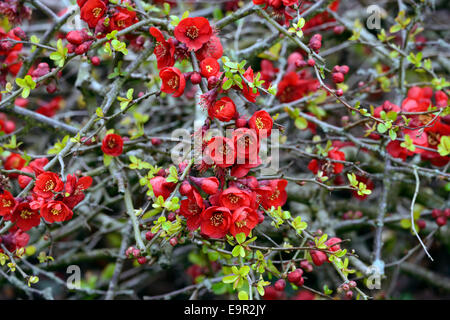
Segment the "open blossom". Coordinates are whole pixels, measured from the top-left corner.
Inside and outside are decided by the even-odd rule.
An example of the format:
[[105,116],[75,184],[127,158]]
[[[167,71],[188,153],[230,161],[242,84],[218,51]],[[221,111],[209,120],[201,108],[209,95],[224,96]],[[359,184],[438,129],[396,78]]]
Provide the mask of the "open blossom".
[[212,206],[202,212],[201,217],[201,233],[212,238],[222,238],[228,233],[231,223],[231,213],[229,209],[225,207]]
[[193,231],[199,228],[201,223],[201,214],[203,211],[205,206],[202,198],[199,192],[192,188],[192,192],[188,195],[187,199],[183,199],[180,203],[180,214],[184,216],[187,220],[186,219],[187,226],[190,231]]
[[232,135],[235,146],[236,153],[237,159],[237,164],[254,164],[258,163],[258,156],[259,148],[260,144],[255,130],[247,128],[239,128],[234,130]]
[[251,206],[252,202],[252,195],[246,191],[240,189],[236,187],[229,187],[223,191],[220,195],[219,200],[221,206],[226,207],[231,210],[239,209],[237,208],[241,207],[247,207]]
[[219,37],[213,34],[209,40],[205,43],[203,45],[199,50],[195,52],[198,60],[201,61],[209,57],[213,58],[217,60],[221,58],[223,54],[223,48],[221,43]]
[[101,149],[106,155],[113,156],[118,156],[122,154],[123,150],[123,140],[121,136],[117,134],[107,134],[104,138],[102,142],[102,146]]
[[105,1],[99,0],[76,0],[80,8],[80,13],[81,19],[85,21],[90,28],[94,28],[101,19],[105,14],[107,8],[106,7]]
[[211,118],[215,118],[221,121],[226,122],[230,121],[235,117],[236,113],[236,107],[233,101],[228,97],[224,97],[216,101],[212,107],[208,108],[208,114]]
[[233,140],[220,136],[216,136],[209,141],[205,150],[206,159],[211,160],[217,167],[225,168],[233,165],[235,161],[236,155]]
[[[20,170],[26,172],[30,173],[34,173],[36,177],[37,176],[44,172],[44,166],[50,161],[46,158],[39,158],[30,162],[29,165]],[[19,175],[18,177],[18,181],[19,185],[22,189],[26,187],[32,180],[32,178],[28,176],[23,175]]]
[[[308,169],[312,171],[316,175],[320,169],[327,173],[331,173],[338,174],[342,172],[344,168],[344,164],[337,162],[332,162],[330,163],[325,160],[312,159],[308,165]],[[331,160],[345,161],[345,154],[337,148],[335,147],[328,152],[328,158],[333,159]]]
[[[26,160],[22,158],[23,157],[19,154],[15,153],[11,153],[6,159],[4,162],[4,169],[7,170],[14,170],[12,169],[20,170],[25,166]],[[13,173],[12,173],[8,175],[11,178],[17,178],[19,174]]]
[[220,70],[220,66],[216,59],[209,57],[201,61],[199,67],[200,65],[201,74],[206,78],[208,78],[212,76],[216,76],[219,72]]
[[47,199],[53,197],[54,193],[62,191],[64,184],[57,174],[52,172],[44,172],[36,177],[35,185],[33,189],[33,192],[40,197]]
[[73,217],[73,212],[61,201],[50,200],[52,201],[44,203],[41,207],[40,211],[43,218],[49,223],[60,222],[69,220]]
[[230,228],[230,233],[234,236],[240,233],[244,233],[247,237],[250,232],[258,223],[258,216],[255,210],[249,207],[240,207],[233,212],[232,217],[232,222]]
[[62,201],[71,209],[72,209],[85,198],[84,190],[88,189],[92,184],[93,179],[89,176],[79,178],[75,175],[68,175],[65,185],[64,193],[65,193]]
[[130,26],[138,22],[137,16],[135,11],[131,11],[125,8],[119,7],[121,8],[116,8],[116,11],[111,18],[110,23],[110,29],[113,30],[121,30]]
[[186,81],[184,76],[178,68],[174,67],[166,67],[162,69],[158,72],[162,82],[161,91],[170,94],[174,97],[180,97],[184,92]]
[[154,53],[156,57],[157,61],[157,65],[158,69],[162,69],[166,67],[172,67],[175,63],[175,57],[174,59],[175,51],[175,46],[172,40],[166,41],[161,31],[155,27],[151,27],[149,30],[150,34],[155,38],[156,42]]
[[[247,85],[246,81],[243,81],[242,84],[243,87],[242,92],[244,96],[248,101],[252,102],[256,102],[256,97],[260,96],[259,95],[259,91],[255,88],[251,88]],[[253,83],[254,79],[254,73],[252,68],[250,67],[249,66],[243,75],[245,79],[249,82]]]
[[174,34],[176,39],[181,42],[185,44],[189,50],[197,50],[201,48],[203,44],[204,44],[210,40],[212,33],[212,29],[209,22],[206,18],[202,17],[198,17],[192,18],[188,17],[180,21],[178,25],[175,27]]
[[287,193],[285,189],[288,183],[287,180],[281,179],[274,179],[276,180],[260,181],[261,187],[257,191],[260,195],[261,205],[266,209],[270,209],[272,206],[276,208],[279,206],[283,206],[286,202],[287,198]]
[[12,212],[16,204],[15,198],[13,196],[8,190],[1,190],[0,193],[0,216],[9,216]]
[[267,137],[271,136],[271,132],[273,125],[273,120],[269,113],[268,112],[264,110],[260,110],[260,111],[255,112],[251,118],[249,120],[248,124],[250,128],[255,130],[258,136]]
[[40,225],[40,216],[38,211],[31,208],[29,202],[22,202],[17,205],[14,209],[11,220],[14,223],[23,231],[27,231],[36,226]]

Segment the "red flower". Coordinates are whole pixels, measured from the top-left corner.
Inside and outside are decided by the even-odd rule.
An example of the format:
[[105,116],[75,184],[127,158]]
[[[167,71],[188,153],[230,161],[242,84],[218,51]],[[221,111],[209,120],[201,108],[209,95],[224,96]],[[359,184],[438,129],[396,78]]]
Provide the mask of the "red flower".
[[15,198],[13,196],[10,192],[6,190],[2,190],[0,194],[0,216],[9,216],[12,212],[16,204]]
[[226,207],[231,210],[235,210],[241,207],[247,207],[251,206],[252,200],[251,195],[247,192],[236,187],[229,187],[220,194],[219,201],[222,206]]
[[[256,97],[260,95],[259,94],[258,90],[255,88],[251,88],[247,85],[245,81],[243,81],[242,84],[243,87],[242,92],[244,96],[248,101],[252,102],[256,102]],[[253,83],[254,79],[254,73],[252,68],[250,67],[249,66],[243,76],[249,82]]]
[[196,55],[198,60],[201,61],[209,57],[211,57],[217,60],[221,58],[223,54],[223,48],[221,44],[220,40],[216,35],[212,35],[210,39],[197,51],[196,50]]
[[118,156],[122,154],[123,150],[123,140],[121,136],[117,134],[107,134],[104,138],[102,142],[102,146],[101,149],[106,155],[113,156]]
[[[308,165],[308,169],[311,170],[315,175],[320,170],[324,170],[326,174],[332,173],[337,174],[341,173],[344,168],[344,164],[337,162],[328,162],[324,160],[319,161],[316,159],[312,159]],[[345,154],[337,148],[335,147],[328,152],[328,158],[333,159],[331,160],[345,161]]]
[[233,140],[235,144],[235,147],[237,159],[237,164],[258,164],[259,141],[257,136],[255,130],[247,128],[239,128],[233,131]]
[[260,111],[255,112],[251,118],[249,120],[248,124],[251,129],[254,129],[259,137],[268,137],[271,135],[271,131],[273,126],[273,120],[269,113],[268,112],[264,110],[260,110]]
[[[7,170],[14,170],[12,169],[20,170],[25,166],[26,160],[22,158],[20,154],[15,153],[11,153],[7,158],[4,163],[4,169]],[[9,174],[10,179],[11,178],[15,178],[19,175],[14,173],[15,174]]]
[[201,214],[204,209],[204,204],[203,199],[199,193],[194,189],[193,189],[188,198],[181,201],[180,206],[180,214],[184,216],[187,220],[187,227],[191,232],[199,228],[201,223]]
[[[44,166],[50,161],[46,158],[38,158],[38,159],[31,161],[28,166],[25,167],[21,169],[22,171],[30,173],[34,173],[36,177],[37,176],[42,173],[44,172]],[[32,178],[28,176],[23,175],[19,175],[18,177],[18,181],[19,185],[22,189],[26,187],[32,180]]]
[[81,19],[88,23],[88,24],[90,28],[94,28],[100,20],[104,15],[106,11],[106,6],[104,2],[100,0],[89,0],[84,2],[82,1],[80,2],[82,6],[79,7],[81,8],[80,13]]
[[159,75],[162,81],[161,91],[169,94],[173,94],[173,97],[180,97],[184,92],[185,87],[186,83],[184,76],[178,68],[174,67],[166,67],[160,70]]
[[154,51],[157,61],[157,65],[158,69],[162,69],[166,67],[172,67],[175,62],[174,53],[175,55],[175,47],[172,41],[166,41],[161,31],[155,27],[151,27],[149,30],[150,34],[156,39],[156,45]]
[[236,113],[236,107],[233,101],[228,97],[224,97],[219,100],[215,102],[215,103],[212,107],[208,108],[208,112],[209,116],[213,119],[216,118],[221,121],[226,122],[230,121],[235,117]]
[[220,66],[216,59],[209,57],[200,62],[200,66],[202,77],[203,75],[206,79],[212,76],[216,76],[219,72],[220,70]]
[[45,199],[52,198],[55,192],[63,191],[64,184],[57,174],[52,172],[44,172],[37,176],[33,190],[36,195]]
[[92,184],[93,179],[89,176],[82,177],[78,179],[77,175],[68,175],[67,180],[65,184],[65,193],[64,197],[62,201],[71,209],[72,209],[80,202],[86,197],[83,191],[89,188]]
[[121,30],[130,26],[138,22],[138,20],[136,16],[136,12],[128,10],[128,9],[120,7],[116,7],[116,11],[111,18],[110,23],[111,30]]
[[[27,233],[25,233],[16,226],[14,226],[9,230],[8,234],[5,235],[1,237],[0,238],[7,249],[11,252],[15,251],[17,249],[25,247],[28,244],[30,237]],[[4,252],[1,250],[0,248],[0,252]]]
[[235,153],[234,145],[232,140],[221,136],[216,136],[209,141],[207,146],[205,150],[205,155],[207,159],[212,161],[217,167],[225,168],[233,165],[235,161],[236,154]]
[[22,202],[16,206],[13,212],[11,220],[13,222],[23,231],[27,231],[36,226],[40,225],[40,216],[37,210],[31,209],[29,202]]
[[285,189],[288,183],[285,179],[276,179],[275,180],[263,181],[260,182],[262,188],[257,190],[261,197],[261,202],[262,206],[266,209],[270,209],[272,206],[276,208],[285,204],[287,199],[287,193]]
[[73,213],[62,201],[58,201],[52,200],[42,205],[41,210],[41,215],[46,221],[50,223],[66,221],[71,219],[73,215]]
[[245,233],[246,236],[248,236],[250,232],[258,223],[258,216],[255,210],[251,208],[247,207],[241,207],[233,212],[232,217],[232,222],[230,228],[230,233],[234,236],[240,233]]
[[175,184],[171,182],[167,182],[165,178],[160,176],[156,176],[150,180],[150,184],[152,185],[155,197],[163,196],[164,199],[167,199],[176,187],[176,184]]
[[201,48],[203,44],[207,43],[210,39],[212,34],[212,29],[207,19],[203,17],[196,17],[194,18],[186,18],[180,21],[180,23],[175,27],[174,34],[176,39],[181,42],[185,44],[189,50],[197,50]]
[[278,85],[277,95],[276,95],[280,102],[291,102],[297,100],[301,98],[310,92],[313,92],[317,90],[319,84],[318,80],[314,79],[306,72],[302,72],[300,76],[297,72],[288,72],[283,78]]
[[231,213],[229,209],[225,207],[212,206],[202,212],[201,217],[201,233],[212,238],[223,238],[227,234],[231,224]]

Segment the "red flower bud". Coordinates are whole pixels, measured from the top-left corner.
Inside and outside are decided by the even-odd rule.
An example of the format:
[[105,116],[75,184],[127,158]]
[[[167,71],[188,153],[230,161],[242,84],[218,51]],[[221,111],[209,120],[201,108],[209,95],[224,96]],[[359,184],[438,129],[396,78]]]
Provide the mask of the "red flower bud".
[[99,57],[95,56],[91,58],[91,63],[95,66],[96,66],[100,65],[101,61]]
[[343,74],[340,72],[335,72],[337,73],[332,73],[332,79],[334,83],[340,83],[344,82],[344,74]]
[[147,258],[145,257],[139,257],[137,260],[139,264],[143,265],[144,264],[147,262]]
[[286,287],[286,283],[284,279],[280,279],[276,281],[274,285],[275,290],[280,291],[284,291],[285,287]]
[[318,52],[320,49],[322,45],[321,40],[322,42],[322,37],[320,34],[316,34],[312,36],[309,42],[309,46],[313,51]]
[[201,75],[197,72],[193,72],[191,75],[190,80],[193,85],[196,85],[200,83],[202,78],[201,79]]
[[325,262],[327,261],[327,256],[324,252],[316,250],[311,250],[310,254],[313,262],[316,266],[320,266]]

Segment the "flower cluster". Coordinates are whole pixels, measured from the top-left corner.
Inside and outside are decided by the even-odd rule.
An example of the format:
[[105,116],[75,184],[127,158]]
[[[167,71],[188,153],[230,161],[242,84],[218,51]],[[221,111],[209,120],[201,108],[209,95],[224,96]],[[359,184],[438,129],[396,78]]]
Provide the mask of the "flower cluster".
[[[174,98],[183,95],[188,79],[194,84],[199,84],[202,76],[208,79],[215,77],[219,74],[220,66],[217,60],[222,57],[223,51],[220,40],[217,36],[207,19],[202,17],[189,18],[189,17],[181,20],[174,30],[174,36],[167,39],[161,31],[155,27],[151,27],[149,31],[156,41],[156,45],[154,51],[157,61],[157,66],[160,71],[159,75],[161,79],[162,83],[161,91],[173,95]],[[192,72],[184,74],[174,65],[179,60],[185,59],[192,50],[198,59],[201,70],[201,75],[197,72]]]
[[87,23],[89,27],[94,30],[96,36],[102,36],[114,30],[121,30],[132,25],[138,21],[135,11],[127,9],[135,4],[131,1],[127,0],[120,0],[117,4],[113,4],[106,0],[77,0],[77,3],[80,8],[80,13],[81,19]]
[[19,186],[24,189],[33,179],[35,175],[34,187],[31,196],[24,198],[16,198],[6,189],[1,189],[0,200],[0,215],[6,220],[13,222],[21,231],[27,231],[39,225],[42,217],[48,223],[60,222],[70,220],[73,215],[72,211],[76,205],[82,201],[85,197],[84,190],[88,189],[92,183],[92,177],[86,176],[81,178],[76,175],[68,175],[65,182],[62,181],[58,174],[44,170],[44,166],[49,162],[47,158],[41,158],[31,161],[28,166],[24,166],[26,161],[17,154],[12,154],[5,162],[4,167],[7,169],[14,168],[30,175],[10,174],[9,177],[14,179],[17,178]]
[[[390,142],[387,146],[387,150],[391,156],[405,160],[409,156],[416,154],[420,154],[422,161],[428,161],[433,165],[440,167],[446,165],[450,159],[449,155],[441,155],[438,150],[438,146],[443,136],[450,136],[450,121],[448,116],[442,116],[439,114],[434,114],[430,112],[445,108],[448,104],[448,96],[442,91],[437,91],[433,94],[432,88],[427,87],[413,87],[409,89],[407,96],[403,101],[400,107],[388,101],[375,109],[375,116],[380,117],[381,113],[397,113],[404,112],[407,118],[398,117],[395,123],[402,128],[399,136],[403,137],[404,143],[399,139]],[[378,138],[378,135],[372,135],[373,138]]]

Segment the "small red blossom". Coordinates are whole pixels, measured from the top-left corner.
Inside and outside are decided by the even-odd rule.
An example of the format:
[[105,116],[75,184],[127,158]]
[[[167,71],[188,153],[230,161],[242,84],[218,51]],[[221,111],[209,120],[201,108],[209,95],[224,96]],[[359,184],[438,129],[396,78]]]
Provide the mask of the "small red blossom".
[[230,228],[230,233],[234,236],[240,233],[244,233],[247,237],[250,232],[258,223],[258,216],[255,210],[251,208],[247,207],[240,207],[233,212],[232,217],[232,222]]
[[206,159],[211,160],[217,167],[225,168],[233,165],[235,161],[236,155],[233,140],[220,136],[216,136],[209,141],[205,150]]
[[159,75],[162,81],[161,91],[170,94],[174,97],[180,97],[184,92],[186,81],[184,76],[178,68],[174,67],[166,67],[161,69]]
[[[12,169],[20,170],[25,166],[26,160],[22,158],[20,154],[15,153],[11,153],[6,159],[4,163],[4,169],[7,170],[14,170]],[[14,173],[9,175],[10,178],[15,178],[19,175]]]
[[221,58],[223,54],[223,48],[219,38],[215,35],[212,35],[210,39],[197,51],[196,52],[196,56],[199,61],[201,61],[209,57],[213,58],[217,60]]
[[88,176],[83,177],[79,178],[75,175],[68,175],[67,178],[64,191],[65,193],[62,201],[71,209],[72,209],[86,197],[83,191],[87,189],[91,186],[93,181],[92,177]]
[[118,156],[122,154],[123,150],[123,139],[120,135],[116,134],[107,134],[104,138],[102,142],[102,145],[101,149],[106,155],[113,156]]
[[230,210],[225,207],[212,206],[202,212],[201,217],[201,233],[212,238],[223,238],[228,232],[232,221],[231,214]]
[[54,193],[62,191],[64,184],[57,174],[52,172],[44,172],[37,176],[33,190],[36,195],[45,199],[53,197]]
[[158,69],[162,69],[166,67],[172,67],[175,63],[175,57],[174,59],[175,51],[175,46],[172,41],[166,41],[161,31],[155,27],[151,27],[149,30],[150,34],[155,38],[156,42],[154,53],[156,57],[157,61],[157,65]]
[[27,231],[36,226],[40,225],[40,216],[38,211],[31,208],[29,202],[22,202],[17,205],[14,209],[11,220],[14,223],[23,231]]
[[246,191],[240,189],[236,187],[229,187],[223,191],[220,195],[219,200],[221,206],[226,207],[231,210],[235,210],[241,207],[249,207],[252,202],[252,198],[250,194]]
[[184,216],[187,220],[186,221],[188,229],[191,231],[197,230],[200,226],[201,222],[201,214],[203,211],[205,206],[202,198],[200,194],[194,188],[190,194],[189,194],[187,199],[182,200],[180,204],[180,214]]
[[226,122],[230,121],[235,117],[236,113],[236,107],[233,101],[228,97],[224,97],[219,100],[215,102],[213,106],[210,108],[208,108],[208,112],[209,116],[213,119],[215,118],[221,121]]
[[0,216],[9,216],[12,212],[15,207],[16,203],[15,199],[13,196],[10,192],[6,190],[2,190],[1,192],[0,190]]
[[216,59],[209,57],[200,62],[200,66],[202,77],[203,75],[206,79],[212,76],[216,76],[219,72],[220,70],[220,66]]
[[185,44],[189,50],[198,50],[206,43],[210,40],[212,33],[212,29],[209,22],[206,18],[202,17],[198,17],[192,18],[188,17],[180,21],[178,25],[175,27],[174,34],[176,39],[181,42]]
[[258,136],[267,137],[271,136],[271,132],[273,125],[273,120],[269,113],[268,112],[264,110],[260,110],[260,111],[255,112],[251,118],[249,120],[248,124],[250,128],[255,130]]
[[87,1],[81,1],[78,3],[80,7],[80,13],[81,19],[87,23],[90,28],[94,28],[104,15],[107,9],[104,1],[100,0],[89,0]]
[[52,200],[45,203],[41,208],[41,216],[49,223],[60,222],[69,220],[73,217],[73,212],[61,201]]
[[131,11],[125,8],[121,7],[115,9],[118,10],[114,13],[110,20],[110,26],[111,30],[121,30],[130,26],[138,22],[137,16],[135,11]]
[[283,206],[286,202],[287,198],[287,193],[285,189],[288,183],[287,180],[281,179],[274,179],[276,180],[262,181],[260,182],[261,186],[257,191],[261,196],[261,205],[266,209],[270,209],[272,206],[276,208],[279,206]]

